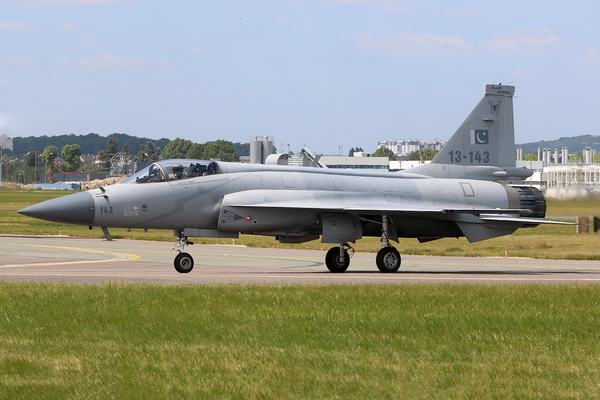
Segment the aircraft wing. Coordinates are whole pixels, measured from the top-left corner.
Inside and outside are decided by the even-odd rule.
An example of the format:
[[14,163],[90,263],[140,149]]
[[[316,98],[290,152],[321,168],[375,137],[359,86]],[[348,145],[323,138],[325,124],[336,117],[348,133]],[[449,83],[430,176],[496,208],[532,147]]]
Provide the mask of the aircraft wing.
[[[486,214],[499,214],[528,215],[532,211],[525,209],[487,209],[459,207],[454,208],[417,205],[403,202],[400,194],[394,194],[386,195],[386,199],[394,199],[389,201],[381,201],[380,197],[366,192],[297,191],[265,190],[247,190],[226,195],[223,201],[223,206],[250,208],[272,208],[299,209],[332,212],[347,212],[355,214],[467,214],[475,215]],[[517,217],[514,222],[523,222]]]

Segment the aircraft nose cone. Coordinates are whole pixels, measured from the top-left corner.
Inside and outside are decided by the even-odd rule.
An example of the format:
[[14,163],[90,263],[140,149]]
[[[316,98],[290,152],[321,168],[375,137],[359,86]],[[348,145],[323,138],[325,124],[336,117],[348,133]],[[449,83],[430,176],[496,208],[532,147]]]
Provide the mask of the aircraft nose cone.
[[94,220],[95,210],[94,200],[91,194],[87,192],[82,192],[54,199],[48,200],[25,208],[16,212],[24,215],[44,220],[60,223],[82,225],[92,225]]

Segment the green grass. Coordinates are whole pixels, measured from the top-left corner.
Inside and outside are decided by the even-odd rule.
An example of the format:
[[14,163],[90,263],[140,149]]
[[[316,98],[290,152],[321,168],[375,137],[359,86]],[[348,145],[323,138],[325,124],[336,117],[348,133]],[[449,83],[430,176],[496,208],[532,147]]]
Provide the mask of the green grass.
[[[420,244],[416,239],[401,239],[398,248],[402,254],[419,255],[494,257],[503,257],[507,248],[509,257],[521,257],[555,259],[600,260],[600,240],[597,234],[577,234],[574,226],[541,225],[535,228],[521,229],[511,235],[470,244],[465,238],[448,238]],[[54,235],[61,233],[69,236],[103,238],[103,233],[98,227],[91,230],[84,226],[63,225],[39,220],[17,214],[17,210],[44,200],[74,193],[71,191],[13,190],[0,190],[0,233],[9,234]],[[600,215],[600,201],[548,201],[548,215],[572,216],[581,215]],[[234,244],[252,247],[263,247],[328,250],[332,244],[323,244],[318,240],[300,244],[281,244],[273,238],[251,235],[242,235]],[[172,231],[152,230],[148,231],[111,228],[110,233],[114,239],[127,239],[165,241],[174,241]],[[379,238],[363,238],[354,245],[358,252],[377,252],[381,247]],[[194,238],[193,242],[201,244],[230,244],[234,242],[230,239],[216,239]]]
[[468,398],[479,399],[536,398],[597,398],[600,394],[600,285],[317,285],[189,285],[185,286],[104,284],[96,285],[32,284],[0,283],[0,399],[56,398],[264,398],[268,399],[317,398],[408,398],[427,399]]

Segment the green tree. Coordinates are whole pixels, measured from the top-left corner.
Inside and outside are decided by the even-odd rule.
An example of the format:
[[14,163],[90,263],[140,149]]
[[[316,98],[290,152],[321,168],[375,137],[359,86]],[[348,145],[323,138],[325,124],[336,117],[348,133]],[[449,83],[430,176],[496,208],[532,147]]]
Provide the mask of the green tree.
[[206,143],[206,148],[204,152],[203,158],[207,160],[212,159],[219,159],[226,162],[239,162],[239,154],[235,148],[232,142],[224,140],[217,140],[217,141]]
[[168,144],[165,147],[162,154],[163,159],[175,159],[186,158],[187,154],[193,145],[193,143],[189,140],[182,139],[180,138],[176,138]]
[[205,144],[201,144],[197,143],[199,144],[193,144],[190,148],[186,154],[185,158],[190,159],[194,159],[199,160],[203,159],[204,153],[206,146]]
[[123,155],[127,155],[131,154],[131,148],[129,144],[129,142],[125,142],[124,146],[123,144],[122,153]]
[[431,161],[439,152],[439,150],[429,149],[431,148],[425,148],[423,152],[423,157],[424,161]]
[[138,154],[138,160],[145,161],[150,163],[159,161],[161,158],[161,148],[157,146],[151,141],[147,141],[146,144],[140,145],[140,151]]
[[48,172],[51,167],[58,155],[58,150],[56,146],[52,145],[45,147],[42,158]]
[[102,172],[106,172],[110,171],[110,161],[118,151],[117,142],[114,138],[109,138],[106,145],[106,149],[99,152],[98,156],[98,160],[102,162],[100,166],[98,166],[98,170]]
[[393,151],[386,147],[381,147],[376,150],[372,155],[372,157],[387,157],[391,160],[395,160],[396,156]]
[[349,151],[348,155],[349,157],[353,157],[355,152],[362,152],[364,151],[361,147],[357,147],[355,148],[351,148]]
[[434,157],[438,154],[439,150],[435,150],[428,148],[426,148],[422,150],[421,151],[417,150],[414,151],[409,154],[407,158],[408,161],[417,161],[421,160],[421,156],[423,161],[428,161],[433,160]]
[[27,166],[30,167],[35,167],[36,163],[37,152],[30,148],[28,152],[25,155],[24,160]]
[[537,153],[533,152],[528,152],[530,153],[523,153],[523,160],[526,161],[538,161],[537,158]]
[[570,154],[569,155],[569,163],[582,163],[583,161],[583,154],[580,152],[574,152]]
[[416,151],[412,151],[407,157],[407,161],[418,161],[422,158],[421,157],[419,154],[419,150],[414,150]]
[[234,145],[235,148],[238,152],[240,156],[249,156],[250,148],[250,143],[243,143],[235,142]]
[[65,161],[61,166],[61,169],[66,172],[73,172],[77,170],[81,167],[81,156],[82,152],[81,148],[79,144],[74,144],[72,145],[66,145],[62,148],[61,153]]
[[118,151],[117,141],[113,138],[109,138],[109,139],[107,142],[107,151],[113,155],[117,153]]

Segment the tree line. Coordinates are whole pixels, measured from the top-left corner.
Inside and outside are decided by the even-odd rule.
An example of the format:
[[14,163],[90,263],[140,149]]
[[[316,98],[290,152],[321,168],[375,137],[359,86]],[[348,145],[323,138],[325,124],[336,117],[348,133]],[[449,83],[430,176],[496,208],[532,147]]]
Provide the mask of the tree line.
[[[428,148],[421,150],[416,150],[410,153],[407,157],[407,161],[431,161],[438,154],[439,150],[435,150]],[[386,147],[379,147],[372,155],[372,157],[388,157],[392,161],[396,160],[396,155],[393,151]]]
[[[191,159],[217,159],[229,162],[239,162],[239,153],[232,142],[224,140],[219,140],[202,143],[194,143],[189,140],[178,138],[168,143],[163,150],[153,142],[149,141],[141,145],[137,154],[133,154],[129,142],[125,142],[119,152],[118,141],[110,136],[106,143],[106,148],[98,152],[98,162],[90,165],[90,172],[109,172],[111,160],[119,153],[130,160],[135,161],[152,163],[164,159],[184,158]],[[82,155],[82,147],[77,143],[75,144],[67,144],[62,147],[60,153],[64,161],[58,167],[62,172],[75,172],[83,166]],[[50,145],[44,149],[40,159],[46,168],[50,168],[55,162],[59,155],[58,146]],[[29,150],[24,161],[28,166],[35,161],[37,152]]]
[[170,139],[162,138],[157,140],[129,135],[120,133],[116,133],[106,136],[101,136],[95,133],[90,133],[86,135],[78,135],[72,134],[55,136],[23,137],[17,137],[13,138],[13,151],[12,155],[19,156],[33,150],[41,153],[47,147],[52,145],[56,146],[59,150],[68,144],[78,144],[82,150],[82,154],[98,154],[106,148],[107,139],[113,139],[120,144],[129,143],[130,148],[135,151],[139,150],[140,146],[144,145],[149,141],[153,142],[156,146],[163,148],[170,142]]
[[[126,143],[128,143],[132,153],[137,154],[141,148],[151,142],[157,147],[164,149],[172,141],[166,138],[154,139],[133,136],[121,133],[114,133],[107,136],[101,136],[95,133],[90,133],[86,135],[77,135],[73,134],[54,136],[47,136],[45,135],[37,137],[32,136],[28,137],[13,137],[13,151],[4,148],[4,155],[21,157],[29,151],[34,151],[42,153],[45,148],[52,145],[57,147],[59,151],[59,157],[62,157],[61,151],[64,146],[68,144],[78,144],[82,150],[82,154],[92,154],[96,155],[107,148],[107,139],[114,139],[121,146]],[[234,145],[240,156],[249,156],[249,143],[236,143]]]

